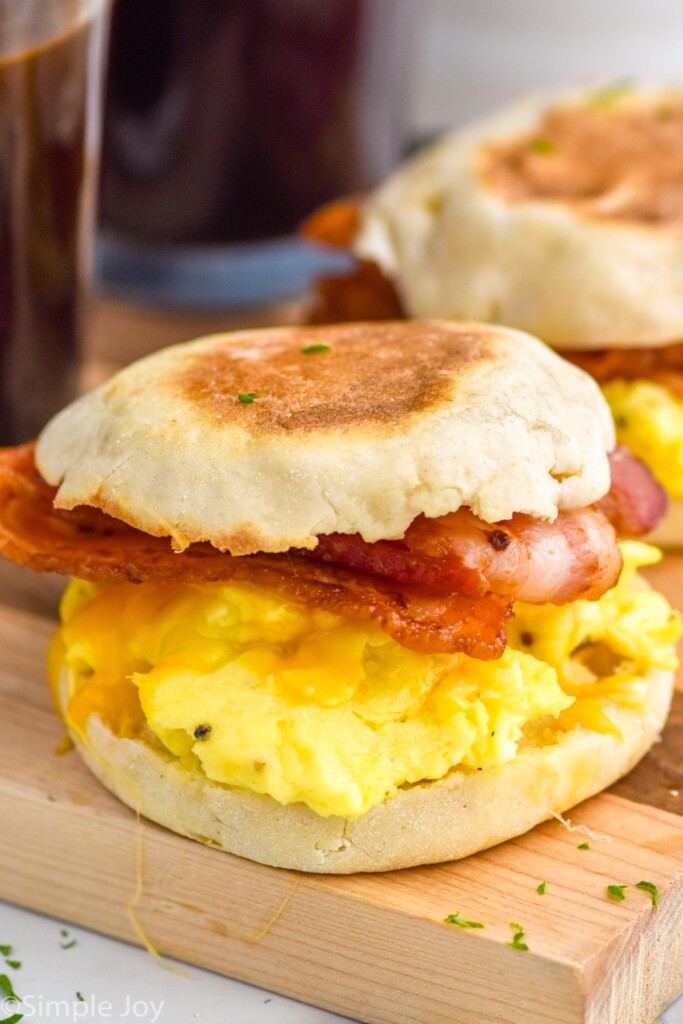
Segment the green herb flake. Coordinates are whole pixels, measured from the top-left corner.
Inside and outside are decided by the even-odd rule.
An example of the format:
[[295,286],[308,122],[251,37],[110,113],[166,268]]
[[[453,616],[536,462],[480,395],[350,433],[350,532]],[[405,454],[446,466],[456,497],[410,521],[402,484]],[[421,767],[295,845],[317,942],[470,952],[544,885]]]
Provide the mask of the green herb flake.
[[[60,948],[64,950],[73,948],[77,943],[77,939],[70,939],[70,941],[60,943]],[[61,938],[65,940],[69,940],[69,933],[67,929],[61,929],[60,934]]]
[[653,911],[658,912],[659,892],[658,888],[654,883],[646,881],[642,881],[637,883],[636,882],[636,887],[649,893],[652,901]]
[[18,1022],[24,1019],[24,1013],[17,1013],[8,1017],[0,1019],[0,1024],[18,1024]]
[[5,994],[7,998],[21,1003],[21,997],[18,996],[13,989],[12,983],[6,974],[0,974],[0,988]]
[[6,957],[12,955],[13,947],[10,945],[0,945],[0,954]]
[[76,995],[76,997],[79,1002],[85,1002],[85,1000],[81,992],[77,990]]
[[543,881],[538,885],[536,890],[538,894],[542,895],[546,894],[547,885],[546,881]]
[[243,393],[238,395],[238,401],[243,404],[250,404],[254,402],[254,400],[260,398],[261,394],[257,392],[250,392],[248,393]]
[[331,346],[324,344],[311,344],[301,349],[299,353],[306,355],[318,354],[331,351]]
[[529,947],[523,940],[526,933],[520,924],[514,922],[510,922],[510,926],[513,930],[514,934],[512,940],[506,944],[511,948],[522,951],[528,951]]
[[5,961],[6,965],[15,970],[20,969],[22,964],[19,960],[6,959]]
[[625,889],[629,886],[625,885],[612,884],[607,886],[607,893],[610,899],[621,902],[626,900]]
[[583,842],[577,846],[577,849],[581,850],[585,850],[590,849],[590,846],[588,842]]
[[542,155],[548,155],[554,152],[556,147],[554,142],[547,138],[541,137],[537,137],[531,140],[530,147],[535,154]]
[[623,80],[612,83],[595,92],[591,98],[590,105],[595,108],[601,108],[610,107],[617,103],[629,93],[633,90],[633,83],[627,80]]
[[485,927],[483,923],[474,921],[470,921],[463,918],[458,910],[458,912],[449,915],[444,919],[444,923],[455,925],[462,928],[471,928],[480,929]]

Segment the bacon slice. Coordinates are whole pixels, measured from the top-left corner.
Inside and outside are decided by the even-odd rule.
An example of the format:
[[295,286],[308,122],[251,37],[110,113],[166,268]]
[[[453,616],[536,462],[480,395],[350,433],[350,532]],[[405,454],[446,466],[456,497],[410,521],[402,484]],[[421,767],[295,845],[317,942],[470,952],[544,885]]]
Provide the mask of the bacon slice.
[[40,479],[33,462],[33,445],[0,451],[0,554],[34,570],[59,572],[97,582],[250,582],[276,588],[286,595],[350,617],[372,621],[405,647],[422,652],[460,652],[484,660],[499,658],[505,649],[504,623],[511,610],[511,599],[489,594],[477,598],[461,594],[432,593],[418,586],[388,580],[342,567],[311,563],[294,554],[270,554],[236,557],[218,552],[208,544],[194,544],[181,553],[173,553],[168,539],[151,537],[95,509],[81,506],[69,511],[53,509],[54,489]]
[[350,248],[359,230],[362,202],[362,197],[356,196],[331,201],[312,213],[300,227],[299,232],[304,238],[317,243],[342,248]]
[[316,550],[300,553],[303,558],[337,564],[444,593],[455,591],[476,596],[491,592],[531,603],[565,604],[576,599],[597,599],[617,582],[623,563],[615,541],[615,529],[624,536],[639,536],[653,529],[666,511],[667,495],[645,464],[622,445],[609,455],[612,479],[610,492],[593,508],[561,511],[551,524],[519,513],[506,522],[487,525],[465,508],[437,519],[416,518],[401,541],[382,541],[369,544],[356,535],[334,534],[320,537]]
[[667,506],[667,493],[657,481],[648,466],[625,446],[619,445],[610,455],[611,485],[609,493],[597,503],[597,507],[604,513],[620,534],[633,537],[646,534],[656,526],[665,514]]
[[613,348],[597,351],[570,350],[562,351],[562,355],[585,370],[602,383],[618,378],[628,380],[649,380],[662,385],[674,392],[678,397],[683,398],[683,342],[679,341],[667,346],[635,348]]
[[406,315],[393,284],[373,262],[361,261],[346,275],[320,277],[316,282],[307,320],[311,324],[324,324],[373,320],[389,320],[404,319]]
[[402,540],[367,543],[356,535],[334,534],[320,537],[316,550],[236,557],[216,551],[210,544],[196,544],[177,555],[167,539],[152,537],[85,505],[66,511],[53,508],[54,489],[41,480],[33,461],[33,447],[0,450],[0,553],[32,569],[56,571],[95,581],[215,582],[246,581],[271,586],[288,595],[349,616],[374,621],[405,647],[421,651],[463,652],[482,659],[500,657],[505,645],[504,624],[514,598],[532,603],[562,603],[599,597],[617,582],[622,564],[611,520],[634,533],[654,526],[666,501],[649,471],[628,451],[620,448],[613,456],[614,487],[600,509],[590,508],[561,512],[552,524],[519,514],[504,523],[486,524],[465,508],[437,519],[416,518]]
[[616,583],[623,566],[613,527],[601,512],[591,508],[560,512],[553,523],[518,514],[506,522],[488,525],[465,508],[437,519],[418,518],[412,523],[401,541],[384,541],[368,544],[356,535],[322,535],[315,551],[301,553],[303,557],[344,565],[404,582],[412,582],[442,593],[456,592],[479,596],[491,592],[528,602],[564,604],[579,599],[596,599]]

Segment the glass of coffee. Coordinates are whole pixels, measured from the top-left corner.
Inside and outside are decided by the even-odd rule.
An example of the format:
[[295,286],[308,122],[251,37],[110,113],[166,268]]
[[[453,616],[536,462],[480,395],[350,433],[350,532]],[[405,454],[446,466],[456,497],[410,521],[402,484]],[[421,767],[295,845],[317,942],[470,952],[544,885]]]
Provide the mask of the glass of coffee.
[[84,298],[93,232],[99,143],[103,49],[108,0],[0,0],[0,444],[14,444],[34,437],[46,420],[76,393]]
[[406,140],[406,105],[419,5],[412,0],[116,0],[113,17],[105,119],[101,205],[101,268],[106,289],[134,301],[168,307],[234,309],[284,300],[304,291],[312,275],[347,265],[340,256],[314,249],[295,237],[301,221],[325,201],[366,191],[383,178],[401,158]]

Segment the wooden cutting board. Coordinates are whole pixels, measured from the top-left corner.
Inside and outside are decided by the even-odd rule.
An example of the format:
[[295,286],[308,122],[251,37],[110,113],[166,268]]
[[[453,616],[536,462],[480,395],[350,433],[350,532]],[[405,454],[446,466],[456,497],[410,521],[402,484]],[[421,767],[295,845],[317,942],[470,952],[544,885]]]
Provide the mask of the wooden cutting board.
[[[48,618],[5,606],[0,609],[0,751],[0,898],[134,942],[147,941],[161,952],[365,1021],[391,1024],[649,1024],[683,989],[683,693],[679,693],[665,739],[628,779],[571,812],[570,818],[610,838],[590,840],[590,850],[576,849],[586,837],[553,821],[518,839],[458,863],[376,875],[320,877],[266,868],[203,846],[140,820],[97,784],[73,753],[56,754],[64,730],[50,708],[44,677],[45,648],[54,624]],[[52,592],[40,599],[34,577],[0,576],[1,598],[21,604],[52,607]],[[683,556],[653,570],[656,583],[683,604]],[[445,915],[456,912],[486,927],[466,931],[443,923]],[[529,952],[509,948],[513,920],[524,926]],[[660,889],[660,910],[654,914],[648,893],[633,887],[641,880],[654,882]],[[626,901],[618,904],[606,897],[607,884],[628,884]],[[535,889],[545,879],[545,896]]]

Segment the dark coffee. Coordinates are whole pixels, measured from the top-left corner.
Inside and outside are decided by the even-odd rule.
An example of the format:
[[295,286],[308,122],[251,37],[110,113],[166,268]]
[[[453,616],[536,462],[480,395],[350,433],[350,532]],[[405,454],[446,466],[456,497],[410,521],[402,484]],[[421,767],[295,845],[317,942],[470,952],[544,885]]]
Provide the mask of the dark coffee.
[[94,154],[87,154],[87,115],[96,99],[88,65],[98,41],[99,26],[90,20],[64,35],[27,52],[9,56],[0,61],[0,444],[16,443],[34,436],[47,419],[75,393],[78,345],[81,323],[84,262],[93,209],[95,180]]
[[104,223],[126,237],[151,242],[228,244],[290,234],[308,213],[331,198],[365,190],[386,173],[399,156],[403,140],[402,103],[408,57],[410,11],[403,0],[118,0],[114,13],[104,140],[102,211]]

